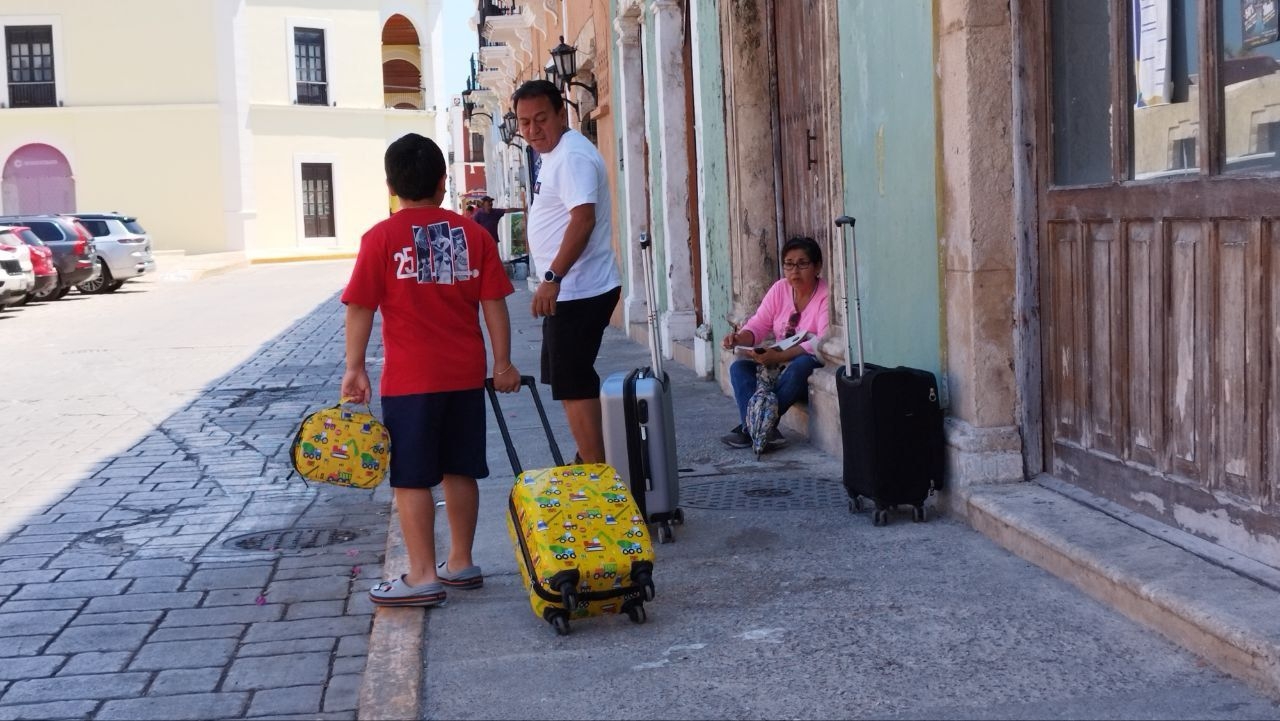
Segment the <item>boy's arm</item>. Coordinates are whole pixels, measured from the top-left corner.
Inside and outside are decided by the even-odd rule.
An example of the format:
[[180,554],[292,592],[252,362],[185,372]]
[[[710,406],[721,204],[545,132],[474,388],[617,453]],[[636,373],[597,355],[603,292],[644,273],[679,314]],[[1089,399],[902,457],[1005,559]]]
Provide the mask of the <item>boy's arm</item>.
[[371,386],[365,366],[365,358],[373,324],[374,309],[348,302],[346,310],[345,332],[346,338],[346,367],[341,384],[341,397],[355,403],[369,403],[371,399]]
[[492,376],[495,390],[502,392],[513,392],[518,390],[520,385],[520,376],[519,371],[510,360],[510,333],[509,314],[505,298],[481,300],[481,305],[492,348],[494,363]]

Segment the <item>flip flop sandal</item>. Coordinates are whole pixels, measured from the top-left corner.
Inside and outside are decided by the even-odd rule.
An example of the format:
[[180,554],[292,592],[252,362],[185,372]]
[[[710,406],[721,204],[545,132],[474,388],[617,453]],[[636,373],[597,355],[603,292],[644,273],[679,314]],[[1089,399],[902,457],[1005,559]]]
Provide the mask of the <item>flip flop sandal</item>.
[[370,600],[377,606],[407,606],[426,607],[441,606],[445,604],[447,595],[444,586],[437,581],[410,588],[403,575],[397,578],[380,582],[369,591]]
[[440,583],[450,588],[463,589],[476,589],[482,587],[484,580],[480,567],[476,565],[466,567],[457,572],[450,572],[447,567],[447,561],[437,564],[437,573]]

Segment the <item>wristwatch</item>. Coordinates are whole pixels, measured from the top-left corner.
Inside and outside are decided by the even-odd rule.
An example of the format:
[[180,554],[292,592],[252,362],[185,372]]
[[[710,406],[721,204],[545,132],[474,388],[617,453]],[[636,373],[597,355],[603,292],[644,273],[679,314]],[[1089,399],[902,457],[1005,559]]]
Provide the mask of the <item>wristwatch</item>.
[[548,269],[544,274],[544,281],[554,283],[559,283],[563,280],[563,276],[557,274],[552,270]]

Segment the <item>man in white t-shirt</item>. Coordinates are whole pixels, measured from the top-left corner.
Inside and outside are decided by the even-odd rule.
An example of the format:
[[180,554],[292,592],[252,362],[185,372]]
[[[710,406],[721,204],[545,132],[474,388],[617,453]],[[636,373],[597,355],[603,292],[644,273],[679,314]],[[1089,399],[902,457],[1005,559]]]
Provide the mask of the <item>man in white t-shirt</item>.
[[580,133],[568,128],[566,107],[557,86],[543,79],[523,83],[511,97],[522,137],[540,154],[541,166],[535,181],[525,229],[535,266],[543,272],[543,281],[537,286],[532,303],[532,316],[543,318],[541,381],[551,386],[553,399],[561,400],[582,462],[605,462],[599,390],[601,381],[594,368],[602,337],[620,297],[621,281],[611,241],[611,203],[604,160],[595,146]]

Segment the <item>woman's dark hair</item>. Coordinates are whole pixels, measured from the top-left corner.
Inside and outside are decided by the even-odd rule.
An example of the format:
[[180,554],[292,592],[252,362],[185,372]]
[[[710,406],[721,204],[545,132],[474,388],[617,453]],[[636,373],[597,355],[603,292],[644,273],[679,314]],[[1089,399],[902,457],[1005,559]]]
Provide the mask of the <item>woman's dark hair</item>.
[[530,80],[522,84],[511,96],[511,101],[513,110],[517,108],[519,101],[523,99],[531,99],[537,97],[545,97],[550,101],[553,112],[559,113],[564,107],[562,95],[556,85],[546,80]]
[[397,197],[408,200],[419,201],[434,196],[446,171],[445,159],[440,148],[433,140],[414,133],[409,133],[396,140],[387,148],[384,159],[387,182]]
[[796,236],[787,240],[781,251],[781,258],[785,259],[786,255],[792,250],[798,249],[804,252],[810,262],[817,266],[823,265],[822,254],[821,248],[815,240],[810,237]]

